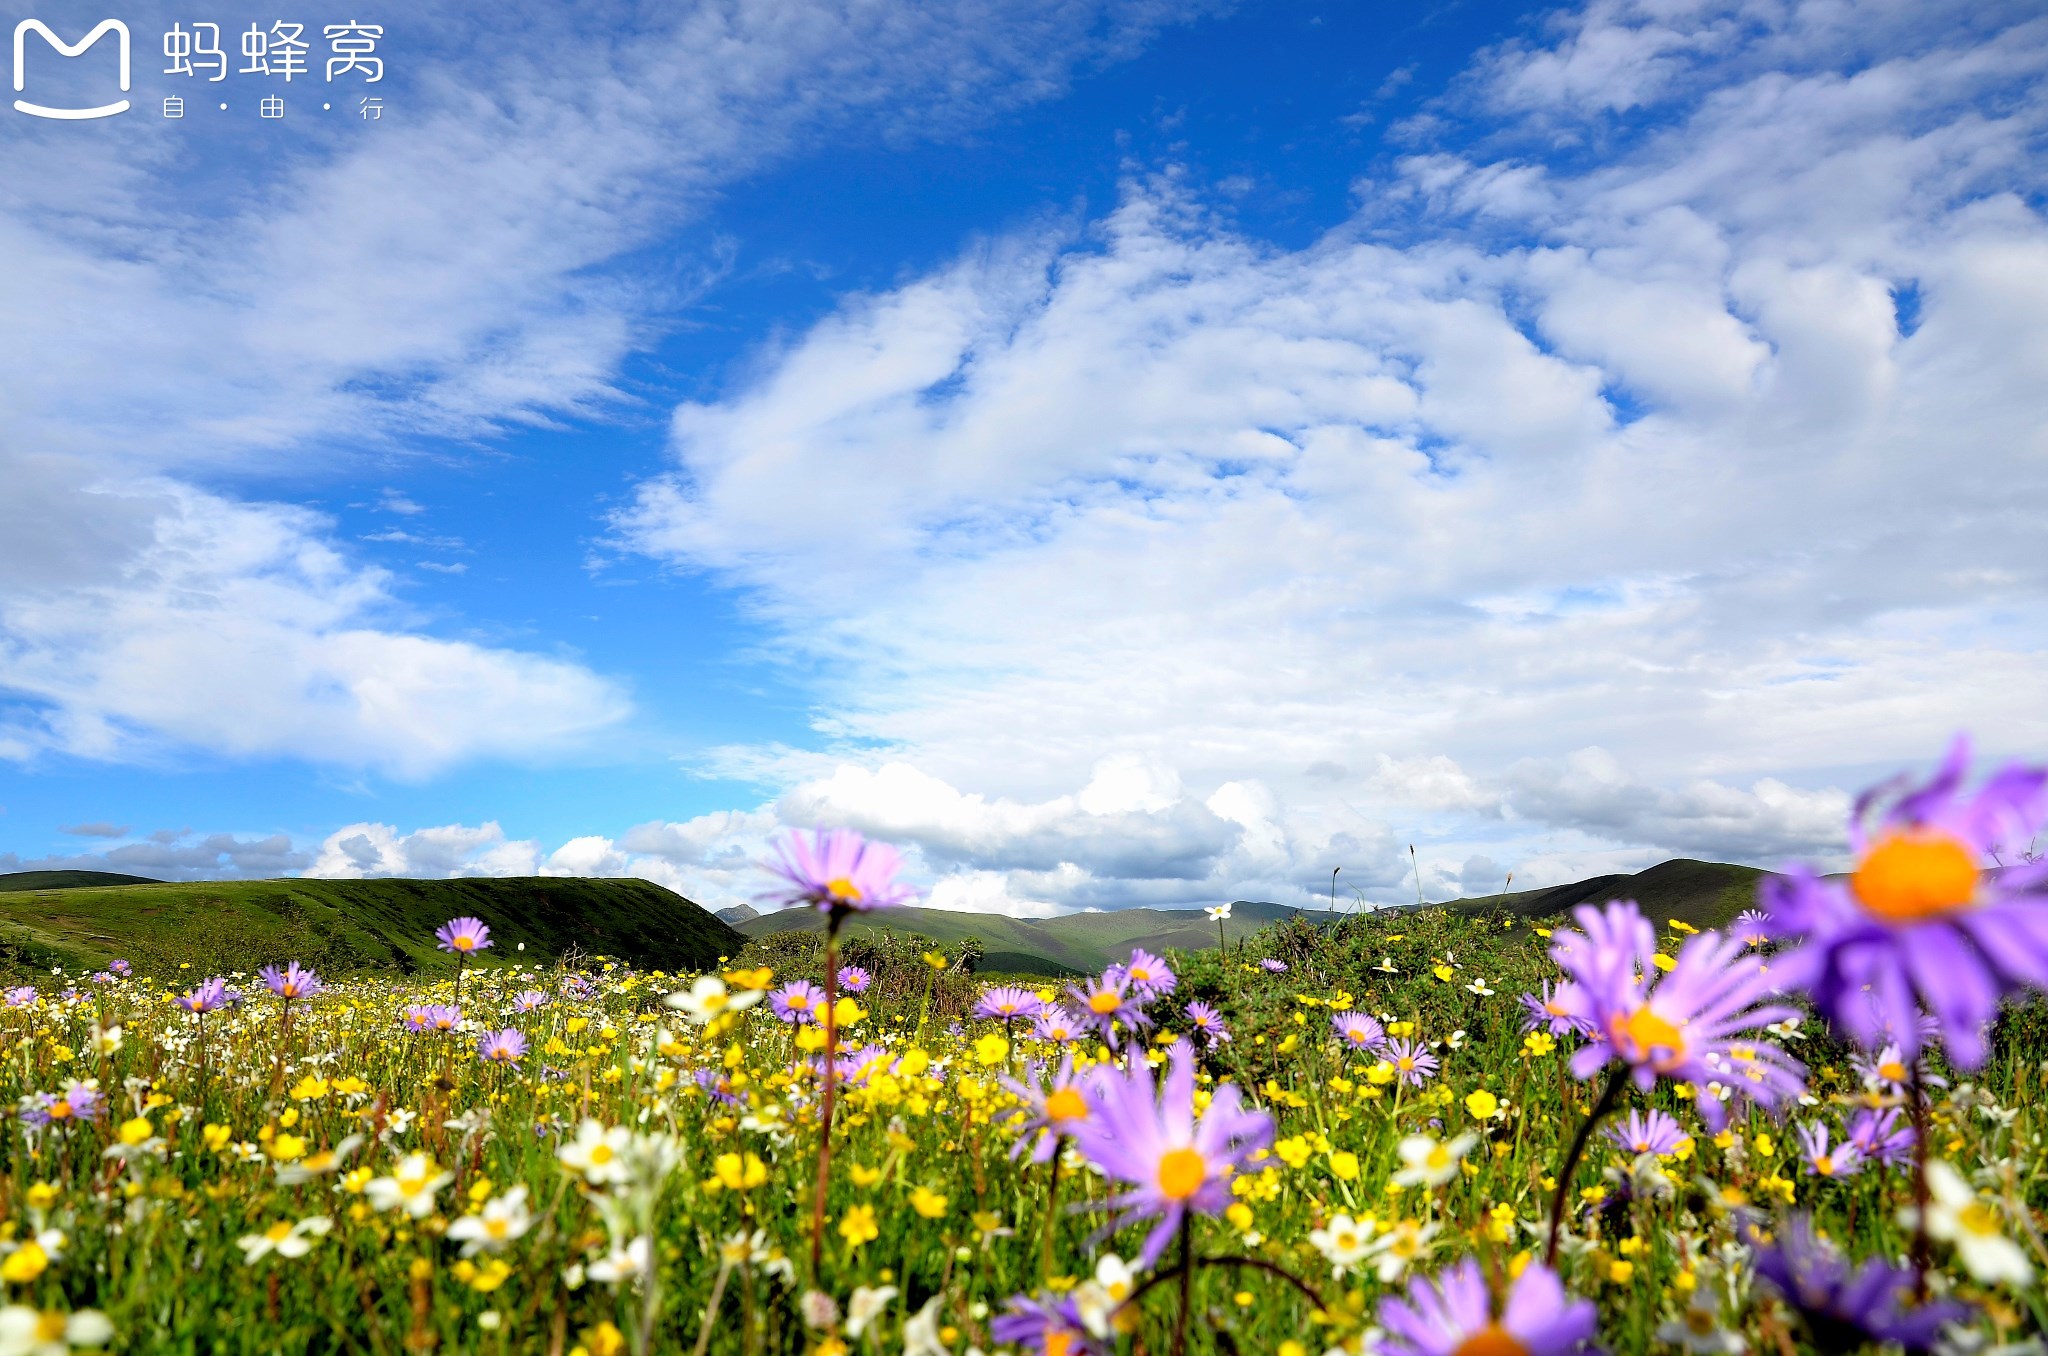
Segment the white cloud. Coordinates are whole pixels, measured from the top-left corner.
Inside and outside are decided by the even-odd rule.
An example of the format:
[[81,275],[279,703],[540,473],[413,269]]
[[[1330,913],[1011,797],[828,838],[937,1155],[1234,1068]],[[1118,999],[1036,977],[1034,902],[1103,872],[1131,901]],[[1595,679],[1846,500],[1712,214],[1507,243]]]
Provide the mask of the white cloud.
[[[1473,856],[1525,871],[1690,851],[1763,860],[1838,844],[1843,785],[1933,756],[1962,725],[2011,751],[2048,745],[2048,567],[2034,527],[2048,506],[2048,229],[2035,206],[2048,178],[2033,148],[2048,126],[2048,26],[2013,11],[1909,23],[1900,7],[1599,4],[1563,20],[1545,41],[1490,52],[1432,126],[1481,117],[1478,134],[1423,150],[1361,186],[1359,216],[1303,250],[1277,250],[1238,235],[1174,177],[1133,182],[1116,212],[1077,234],[1038,230],[978,246],[946,269],[866,297],[765,357],[749,384],[676,414],[677,474],[650,482],[618,529],[641,548],[743,586],[794,649],[828,662],[817,725],[839,772],[800,752],[722,750],[720,768],[756,767],[805,816],[830,811],[1006,877],[1007,896],[1075,904],[1199,889],[1305,891],[1338,860],[1370,890],[1395,890],[1411,839],[1432,849],[1424,887],[1455,889]],[[1179,824],[1201,875],[1058,876],[1105,848],[1056,805],[1107,756],[1157,771],[1162,798],[1141,825]],[[1252,815],[1221,787],[1255,780],[1275,809]],[[1517,128],[1483,121],[1486,109],[1529,113]],[[1278,869],[1252,867],[1253,826]],[[1216,839],[1182,803],[1232,826]]]
[[628,700],[617,687],[570,660],[432,637],[406,628],[383,573],[356,565],[327,543],[317,516],[282,506],[241,504],[166,481],[107,488],[69,485],[52,475],[35,481],[30,495],[0,505],[0,525],[39,518],[82,525],[99,550],[93,565],[70,573],[45,569],[26,552],[0,551],[0,696],[0,726],[25,757],[50,748],[102,759],[134,758],[163,748],[196,747],[240,757],[284,756],[417,778],[468,757],[537,757],[575,746],[625,715]]
[[[283,754],[416,775],[467,757],[538,753],[578,744],[625,711],[617,690],[573,661],[438,639],[387,605],[382,576],[348,563],[306,514],[231,498],[231,476],[360,469],[421,434],[464,438],[626,407],[614,375],[724,266],[709,242],[684,247],[660,279],[618,267],[622,255],[686,228],[716,191],[805,147],[958,131],[1002,109],[1055,94],[1075,68],[1123,56],[1183,11],[1169,4],[1002,9],[973,1],[905,7],[743,1],[679,8],[429,5],[407,14],[404,54],[392,56],[394,118],[265,141],[264,152],[222,142],[217,123],[188,123],[174,139],[143,118],[117,119],[80,155],[76,129],[15,119],[0,163],[0,252],[10,271],[0,302],[0,485],[0,620],[0,696],[33,708],[0,712],[0,758],[22,760],[48,749],[107,759],[184,744],[234,756]],[[412,523],[423,506],[388,488],[375,506]],[[139,34],[171,17],[146,1],[126,17]],[[462,563],[422,562],[428,572],[461,573]]]

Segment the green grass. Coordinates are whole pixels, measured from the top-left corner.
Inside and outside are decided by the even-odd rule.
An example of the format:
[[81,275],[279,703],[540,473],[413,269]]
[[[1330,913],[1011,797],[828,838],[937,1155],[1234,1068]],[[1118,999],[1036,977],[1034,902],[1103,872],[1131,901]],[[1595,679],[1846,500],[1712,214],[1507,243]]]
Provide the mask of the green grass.
[[160,972],[186,966],[211,973],[229,959],[240,969],[293,960],[338,973],[377,968],[405,974],[446,970],[451,962],[434,948],[433,929],[452,917],[471,913],[489,921],[496,946],[481,959],[487,964],[548,962],[573,952],[614,957],[639,967],[678,970],[710,967],[745,944],[743,938],[694,903],[654,883],[633,879],[547,878],[446,880],[302,880],[130,884],[0,892],[0,965],[18,971],[97,968],[118,957]]

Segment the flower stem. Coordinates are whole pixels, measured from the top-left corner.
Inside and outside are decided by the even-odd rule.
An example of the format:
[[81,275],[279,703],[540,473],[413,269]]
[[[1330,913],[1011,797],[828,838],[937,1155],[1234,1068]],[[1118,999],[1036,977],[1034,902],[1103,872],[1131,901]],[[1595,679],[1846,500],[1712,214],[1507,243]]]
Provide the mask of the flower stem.
[[1914,1135],[1913,1154],[1913,1183],[1914,1229],[1910,1258],[1915,1277],[1915,1298],[1924,1301],[1928,1293],[1928,1272],[1931,1261],[1931,1242],[1927,1225],[1927,1217],[1931,1194],[1928,1176],[1928,1155],[1929,1121],[1921,1078],[1919,1058],[1912,1061],[1908,1091],[1911,1121]]
[[1179,1259],[1179,1306],[1173,1356],[1186,1356],[1192,1315],[1192,1287],[1193,1269],[1191,1232],[1191,1215],[1184,1210],[1180,1226],[1178,1243]]
[[1617,1103],[1627,1078],[1628,1068],[1627,1064],[1618,1064],[1610,1075],[1600,1097],[1578,1130],[1559,1173],[1552,1203],[1552,1219],[1545,1256],[1545,1265],[1554,1269],[1571,1182],[1588,1146],[1593,1132],[1598,1123]]
[[1064,1144],[1064,1136],[1055,1136],[1052,1155],[1049,1163],[1050,1173],[1045,1221],[1042,1242],[1042,1278],[1049,1282],[1052,1275],[1052,1261],[1062,1152]]
[[823,998],[825,1039],[822,1054],[822,1106],[817,1175],[814,1193],[811,1250],[811,1273],[814,1286],[820,1286],[823,1242],[826,1224],[826,1202],[830,1172],[830,1141],[836,1101],[836,1011],[837,935],[846,910],[836,905],[828,915]]

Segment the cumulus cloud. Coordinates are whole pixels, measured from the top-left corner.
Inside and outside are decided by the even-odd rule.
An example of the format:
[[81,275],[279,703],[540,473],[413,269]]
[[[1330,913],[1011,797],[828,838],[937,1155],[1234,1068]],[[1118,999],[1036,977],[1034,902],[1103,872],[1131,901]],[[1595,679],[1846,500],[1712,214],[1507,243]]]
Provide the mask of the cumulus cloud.
[[0,872],[63,870],[104,871],[172,881],[230,878],[276,878],[296,873],[310,864],[310,855],[297,849],[288,835],[280,833],[244,838],[231,833],[213,833],[194,838],[188,832],[167,830],[98,853],[48,856],[27,860],[13,853],[0,854]]
[[[145,756],[179,744],[234,756],[282,754],[415,776],[461,758],[537,754],[576,744],[624,713],[621,693],[572,659],[448,641],[389,606],[380,574],[351,564],[308,514],[234,498],[234,477],[361,467],[421,436],[469,438],[627,408],[615,375],[723,266],[709,247],[684,244],[666,277],[619,271],[620,258],[686,226],[718,190],[804,146],[957,132],[996,111],[1057,93],[1074,70],[1121,57],[1198,5],[856,6],[770,0],[686,7],[479,5],[453,0],[412,10],[386,86],[403,117],[304,132],[254,156],[210,123],[183,124],[175,141],[139,116],[96,126],[91,155],[79,155],[76,129],[14,120],[0,183],[0,252],[11,268],[0,309],[0,698],[0,758],[25,760],[52,749],[99,759]],[[143,0],[125,16],[135,32],[161,31],[175,12]],[[416,525],[423,506],[387,488],[374,507]],[[247,705],[220,701],[221,672],[250,683]],[[213,16],[234,32],[240,0]],[[460,562],[426,561],[421,569],[457,574]]]
[[12,551],[0,550],[0,734],[24,757],[49,748],[101,759],[132,758],[162,748],[197,747],[236,756],[286,756],[417,778],[470,756],[535,757],[572,747],[625,716],[626,693],[573,660],[443,639],[408,629],[382,572],[355,564],[326,542],[319,517],[287,506],[242,504],[167,481],[90,489],[43,478],[27,497],[0,504],[0,527],[55,507],[51,520],[96,524],[102,555],[91,567],[60,578]]
[[[1182,174],[1134,177],[1116,211],[1077,230],[1039,228],[978,245],[943,269],[866,296],[765,356],[745,384],[676,412],[673,474],[650,480],[616,528],[638,548],[742,586],[794,649],[829,661],[817,724],[843,775],[782,749],[719,754],[789,790],[778,805],[918,837],[938,859],[1004,872],[1005,898],[1137,901],[1238,869],[1237,889],[1294,891],[1352,854],[1365,889],[1390,892],[1417,841],[1426,892],[1460,889],[1474,857],[1534,872],[1682,852],[1763,860],[1838,846],[1844,786],[1932,755],[1966,724],[2008,750],[2048,744],[2041,638],[2048,630],[2048,567],[2033,526],[2048,506],[2048,229],[2037,208],[2048,177],[2034,148],[2048,126],[2048,25],[2015,6],[1932,20],[1923,7],[1601,2],[1482,59],[1411,135],[1415,152],[1360,178],[1358,214],[1306,248],[1279,249],[1240,234]],[[1130,821],[1138,868],[1181,861],[1185,874],[1062,878],[1104,858],[1098,819],[1050,809],[1109,755],[1161,770],[1181,796]],[[1258,816],[1272,871],[1250,871],[1252,828],[1224,784],[1256,780],[1273,800]]]

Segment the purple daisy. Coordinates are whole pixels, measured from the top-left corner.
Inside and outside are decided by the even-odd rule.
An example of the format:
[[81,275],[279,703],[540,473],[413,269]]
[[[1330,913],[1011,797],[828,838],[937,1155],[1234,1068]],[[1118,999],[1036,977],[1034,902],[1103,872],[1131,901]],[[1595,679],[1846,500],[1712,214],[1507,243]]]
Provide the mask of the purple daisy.
[[1059,1004],[1047,1004],[1033,1021],[1033,1035],[1038,1039],[1062,1045],[1072,1042],[1085,1033],[1085,1025],[1064,1006]]
[[1017,1345],[1021,1350],[1045,1356],[1100,1356],[1104,1349],[1091,1335],[1072,1297],[1047,1294],[1036,1297],[1021,1294],[1008,1299],[1005,1313],[994,1317],[991,1326],[992,1337],[997,1343]]
[[1671,1154],[1687,1136],[1675,1118],[1660,1110],[1632,1111],[1624,1122],[1609,1127],[1605,1134],[1616,1146],[1631,1154]]
[[1334,1033],[1349,1049],[1378,1052],[1384,1048],[1387,1040],[1383,1025],[1370,1015],[1354,1010],[1333,1015],[1331,1022]]
[[771,1010],[782,1022],[795,1024],[813,1021],[823,1001],[823,991],[816,985],[800,980],[787,983],[772,991],[769,997]]
[[1008,1021],[1024,1018],[1035,1018],[1045,1009],[1045,1005],[1032,990],[1018,986],[1000,986],[984,992],[975,1005],[972,1014],[976,1018]]
[[1766,945],[1771,939],[1768,914],[1753,908],[1741,911],[1736,915],[1731,928],[1732,934],[1746,946],[1754,948]]
[[869,911],[903,905],[915,897],[915,891],[894,879],[903,862],[896,847],[867,840],[857,831],[845,829],[793,832],[776,844],[776,858],[761,864],[786,884],[761,896],[787,906],[802,905],[825,911]]
[[1134,950],[1128,962],[1113,968],[1130,988],[1149,1000],[1171,994],[1177,986],[1177,977],[1164,961],[1141,948]]
[[1808,1217],[1797,1214],[1786,1220],[1773,1243],[1766,1244],[1750,1233],[1756,1276],[1778,1293],[1798,1313],[1816,1347],[1825,1352],[1854,1352],[1874,1343],[1896,1343],[1909,1352],[1931,1352],[1944,1326],[1966,1319],[1973,1311],[1961,1302],[1940,1299],[1913,1310],[1907,1303],[1917,1285],[1913,1271],[1872,1257],[1853,1272],[1844,1256],[1815,1236]]
[[[1017,1139],[1011,1151],[1012,1158],[1023,1152],[1030,1141],[1030,1161],[1043,1164],[1055,1155],[1061,1138],[1076,1134],[1092,1114],[1087,1082],[1074,1078],[1072,1055],[1065,1057],[1047,1083],[1039,1081],[1044,1077],[1042,1068],[1031,1081],[1004,1078],[1003,1085],[1023,1104],[1009,1111]],[[1036,1131],[1035,1143],[1028,1139]]]
[[1266,957],[1260,959],[1258,963],[1261,969],[1270,973],[1287,973],[1289,968],[1286,963],[1276,958]]
[[436,930],[437,949],[464,955],[491,948],[490,928],[479,919],[472,916],[461,916],[451,920]]
[[873,974],[864,968],[856,965],[841,967],[837,974],[838,988],[844,992],[856,994],[865,992],[873,983]]
[[1921,1013],[1935,1016],[1946,1051],[1959,1065],[1975,1069],[1987,1055],[1984,1031],[2007,994],[2048,983],[2048,857],[1987,872],[1983,863],[2030,841],[2048,821],[2048,769],[2009,765],[1970,795],[1961,789],[1971,760],[1968,740],[1959,736],[1937,774],[1923,786],[1904,789],[1870,822],[1881,800],[1897,788],[1897,782],[1868,791],[1857,802],[1849,828],[1857,865],[1846,880],[1830,880],[1803,866],[1764,880],[1759,889],[1774,936],[1798,943],[1780,961],[1791,981],[1807,987],[1823,1015],[1868,1049],[1895,1040],[1910,1059],[1922,1047]]
[[1193,1001],[1188,1004],[1184,1012],[1196,1030],[1204,1039],[1206,1047],[1212,1049],[1218,1045],[1230,1042],[1231,1036],[1220,1012],[1210,1004],[1200,1001]]
[[32,1127],[39,1128],[96,1120],[105,1108],[105,1098],[97,1088],[87,1083],[75,1083],[62,1093],[38,1092],[25,1100],[20,1113],[21,1120]]
[[1393,1066],[1397,1078],[1410,1086],[1419,1086],[1438,1071],[1441,1062],[1422,1043],[1410,1040],[1397,1040],[1384,1045],[1380,1052],[1383,1059]]
[[1095,1112],[1076,1134],[1076,1147],[1111,1179],[1128,1185],[1130,1190],[1104,1203],[1106,1209],[1122,1212],[1111,1228],[1156,1219],[1141,1251],[1139,1266],[1151,1267],[1190,1211],[1215,1216],[1230,1204],[1229,1178],[1255,1153],[1271,1143],[1275,1126],[1265,1113],[1244,1108],[1240,1090],[1228,1081],[1217,1085],[1207,1108],[1198,1118],[1194,1107],[1195,1067],[1190,1047],[1184,1042],[1174,1047],[1164,1079],[1155,1085],[1151,1067],[1140,1060],[1124,1071],[1098,1065],[1088,1097]]
[[1709,1083],[1767,1106],[1798,1096],[1804,1088],[1804,1066],[1778,1046],[1755,1036],[1763,1027],[1798,1015],[1790,1006],[1765,1001],[1775,990],[1775,977],[1736,940],[1710,931],[1689,938],[1668,973],[1656,969],[1656,933],[1632,901],[1614,901],[1601,908],[1581,905],[1573,913],[1582,931],[1558,933],[1550,955],[1571,977],[1552,996],[1589,1043],[1574,1054],[1569,1065],[1574,1076],[1585,1080],[1616,1059],[1628,1067],[1638,1087],[1646,1091],[1661,1077],[1692,1084],[1701,1116],[1716,1130],[1725,1124],[1726,1112]]
[[1556,986],[1550,981],[1544,981],[1540,993],[1523,993],[1519,1000],[1524,1010],[1522,1029],[1526,1032],[1544,1030],[1554,1037],[1569,1034],[1575,1029],[1571,1016],[1557,1001]]
[[21,1008],[33,1006],[37,1000],[37,991],[31,984],[7,989],[5,995],[6,1005],[10,1008]]
[[517,1064],[528,1052],[528,1042],[524,1034],[515,1029],[509,1028],[483,1035],[478,1041],[478,1055],[482,1061],[504,1064]]
[[1910,1125],[1901,1125],[1901,1112],[1896,1108],[1863,1108],[1848,1124],[1845,1140],[1864,1158],[1885,1165],[1901,1164],[1910,1157],[1914,1140],[1914,1131]]
[[1585,1349],[1596,1332],[1596,1311],[1591,1301],[1569,1299],[1556,1273],[1540,1263],[1530,1263],[1509,1287],[1504,1303],[1496,1313],[1478,1262],[1467,1257],[1433,1280],[1418,1275],[1410,1282],[1406,1295],[1383,1298],[1377,1314],[1384,1333],[1376,1350],[1382,1356],[1476,1356],[1480,1353],[1513,1353],[1517,1356],[1560,1356]]
[[696,1070],[692,1076],[693,1080],[714,1104],[729,1106],[743,1105],[745,1100],[733,1087],[729,1077],[720,1070],[708,1068]]
[[325,984],[314,971],[305,968],[292,961],[288,966],[282,969],[274,965],[265,966],[258,971],[258,975],[273,994],[288,1002],[313,997],[324,990]]
[[457,1006],[445,1004],[418,1004],[408,1006],[402,1017],[407,1030],[413,1033],[432,1031],[451,1031],[459,1028],[463,1016]]
[[537,990],[522,990],[514,996],[513,1003],[515,1010],[522,1013],[535,1011],[549,1002],[548,996],[544,992]]
[[242,995],[228,986],[225,977],[216,976],[205,981],[189,992],[174,999],[176,1006],[190,1013],[204,1015],[241,1001]]
[[1832,1131],[1826,1123],[1817,1122],[1796,1128],[1796,1136],[1808,1171],[1815,1176],[1834,1178],[1854,1176],[1862,1167],[1862,1155],[1852,1140],[1832,1143]]
[[1068,992],[1076,1016],[1085,1029],[1095,1032],[1106,1042],[1112,1039],[1119,1025],[1128,1033],[1149,1028],[1154,1023],[1142,1008],[1143,996],[1133,992],[1112,967],[1102,978],[1085,986],[1077,985],[1069,986]]

